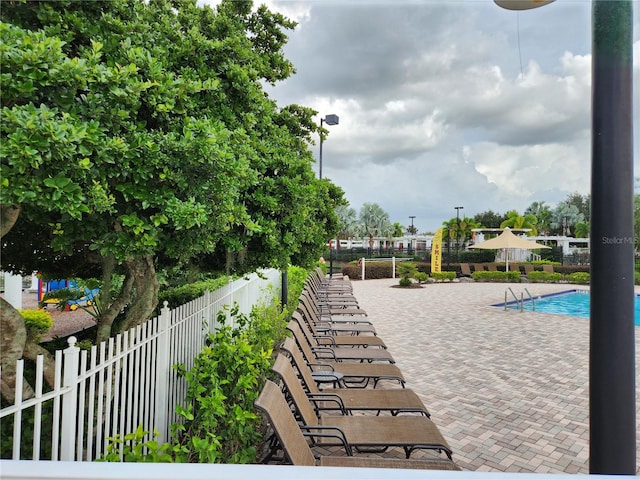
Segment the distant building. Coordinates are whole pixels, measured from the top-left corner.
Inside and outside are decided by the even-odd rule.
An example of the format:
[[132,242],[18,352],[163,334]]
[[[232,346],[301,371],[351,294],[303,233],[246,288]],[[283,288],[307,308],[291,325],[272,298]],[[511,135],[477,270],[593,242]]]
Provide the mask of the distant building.
[[[431,249],[433,239],[433,235],[406,235],[401,237],[374,237],[373,245],[373,249],[384,249],[405,250],[407,249],[423,251]],[[369,248],[369,237],[365,238],[355,238],[339,241],[339,247],[336,239],[332,240],[334,248],[346,249],[359,248]]]

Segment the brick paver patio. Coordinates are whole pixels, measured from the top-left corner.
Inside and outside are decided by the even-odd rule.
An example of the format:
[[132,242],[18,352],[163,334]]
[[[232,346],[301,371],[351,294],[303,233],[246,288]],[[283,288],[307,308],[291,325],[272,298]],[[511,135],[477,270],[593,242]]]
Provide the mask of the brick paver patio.
[[[526,286],[533,296],[575,288],[571,285],[461,283],[427,285],[421,289],[391,289],[399,280],[379,280],[353,281],[354,294],[373,322],[408,381],[407,386],[415,390],[422,399],[454,451],[454,460],[465,470],[488,471],[556,473],[588,473],[588,365],[589,319],[528,312],[507,311],[490,305],[504,300],[505,290],[510,286],[518,296]],[[636,328],[636,350],[640,351],[640,334]],[[640,419],[640,399],[637,405]],[[640,367],[636,361],[636,373]]]

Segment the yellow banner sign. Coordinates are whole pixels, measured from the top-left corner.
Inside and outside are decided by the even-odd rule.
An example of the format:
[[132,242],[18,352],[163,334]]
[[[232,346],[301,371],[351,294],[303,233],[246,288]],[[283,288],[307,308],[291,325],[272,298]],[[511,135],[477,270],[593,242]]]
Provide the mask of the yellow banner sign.
[[442,237],[443,229],[439,228],[435,233],[432,243],[431,254],[431,272],[441,272],[442,248]]

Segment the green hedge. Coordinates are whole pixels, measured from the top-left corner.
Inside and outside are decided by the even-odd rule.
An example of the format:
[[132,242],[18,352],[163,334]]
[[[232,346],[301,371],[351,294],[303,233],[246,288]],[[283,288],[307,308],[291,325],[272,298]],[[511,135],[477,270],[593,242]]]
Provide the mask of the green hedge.
[[439,281],[448,280],[450,281],[456,278],[456,272],[449,271],[447,272],[435,272],[431,274],[431,276],[434,280]]
[[[371,262],[366,264],[366,270],[365,275],[367,279],[374,279],[391,278],[393,277],[392,262]],[[349,276],[350,279],[360,279],[361,277],[362,267],[356,263],[351,263],[343,265],[342,274]]]
[[533,271],[535,272],[530,272],[527,276],[530,282],[535,283],[557,283],[564,280],[565,276],[560,273],[553,273],[541,271]]
[[229,283],[229,277],[226,276],[189,284],[178,287],[161,290],[158,294],[158,300],[157,315],[165,302],[167,300],[169,308],[176,308],[202,296],[207,290],[212,291],[218,290]]
[[473,272],[472,275],[473,280],[481,282],[510,282],[519,283],[521,280],[520,273],[513,271],[504,272],[500,271],[479,271],[477,272]]

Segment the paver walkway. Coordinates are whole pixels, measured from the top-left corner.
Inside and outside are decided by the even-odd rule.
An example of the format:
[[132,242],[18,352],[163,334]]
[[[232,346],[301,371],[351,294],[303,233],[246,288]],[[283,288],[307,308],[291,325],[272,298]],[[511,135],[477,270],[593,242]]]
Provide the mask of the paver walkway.
[[[503,301],[505,290],[510,286],[517,295],[526,287],[521,284],[455,283],[426,285],[423,289],[391,289],[399,280],[380,280],[352,281],[355,297],[367,312],[408,381],[407,386],[415,390],[422,399],[454,451],[454,459],[464,470],[483,471],[573,473],[588,473],[588,371],[589,319],[530,312],[507,311],[489,305]],[[526,284],[533,296],[575,288],[571,285]],[[640,326],[636,331],[636,351],[640,353]],[[636,410],[640,420],[640,394]],[[636,360],[636,373],[640,373],[640,364]]]

